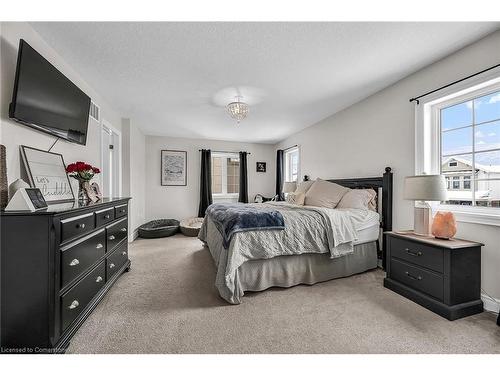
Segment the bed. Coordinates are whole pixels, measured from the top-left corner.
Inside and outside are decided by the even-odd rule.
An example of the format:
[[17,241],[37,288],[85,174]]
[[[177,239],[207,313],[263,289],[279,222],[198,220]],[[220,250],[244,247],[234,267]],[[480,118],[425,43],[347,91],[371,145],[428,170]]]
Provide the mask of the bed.
[[[207,214],[198,236],[209,250],[217,269],[215,284],[222,298],[232,304],[240,304],[245,291],[260,291],[273,287],[289,287],[301,284],[311,285],[316,283],[357,274],[380,266],[385,267],[385,247],[380,232],[392,230],[392,170],[387,166],[384,175],[377,177],[327,180],[352,189],[374,189],[377,193],[377,205],[376,212],[356,209],[326,209],[314,207],[292,205],[282,202],[275,202],[263,204],[282,213],[286,223],[284,231],[250,231],[235,233],[229,243],[225,243],[220,231]],[[342,220],[349,215],[356,227],[356,238],[345,247],[329,241],[328,234],[334,233],[333,237],[342,237],[344,232],[340,229]],[[326,220],[327,215],[331,220]]]

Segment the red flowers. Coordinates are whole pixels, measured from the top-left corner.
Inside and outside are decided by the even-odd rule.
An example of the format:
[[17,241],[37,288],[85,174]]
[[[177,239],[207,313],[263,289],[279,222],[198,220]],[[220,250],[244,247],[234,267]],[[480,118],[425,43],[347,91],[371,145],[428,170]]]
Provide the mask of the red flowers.
[[88,181],[92,179],[94,175],[100,173],[100,169],[84,162],[78,161],[75,163],[69,164],[66,168],[66,172],[73,178],[86,180]]

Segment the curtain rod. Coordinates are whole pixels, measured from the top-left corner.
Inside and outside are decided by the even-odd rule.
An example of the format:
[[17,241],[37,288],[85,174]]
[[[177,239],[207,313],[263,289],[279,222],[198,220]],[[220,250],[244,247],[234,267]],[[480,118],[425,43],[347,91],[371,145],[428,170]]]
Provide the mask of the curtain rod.
[[490,70],[500,67],[500,64],[497,64],[493,66],[476,73],[470,75],[461,79],[455,81],[446,85],[440,87],[431,91],[425,93],[416,97],[410,99],[409,102],[411,102],[416,101],[418,106],[419,102],[418,98],[419,99],[433,93],[461,82],[473,77],[481,74]]
[[[220,153],[226,153],[235,154],[239,154],[240,151],[226,151],[214,150],[210,150],[211,152]],[[249,152],[247,152],[247,155],[251,155],[251,153]],[[202,150],[203,149],[199,149],[200,153]]]
[[282,150],[285,151],[292,148],[297,147],[298,147],[297,143],[296,145],[291,146],[284,149]]

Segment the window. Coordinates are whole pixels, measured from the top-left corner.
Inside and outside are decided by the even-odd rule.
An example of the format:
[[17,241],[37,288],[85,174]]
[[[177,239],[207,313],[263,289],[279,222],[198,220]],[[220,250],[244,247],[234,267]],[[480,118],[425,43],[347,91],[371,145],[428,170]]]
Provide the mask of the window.
[[294,181],[298,181],[299,177],[299,161],[300,163],[299,154],[299,147],[294,147],[285,151],[284,160],[285,158],[285,181],[290,182]]
[[456,84],[431,94],[422,99],[416,107],[416,147],[415,174],[443,174],[446,178],[446,186],[448,190],[447,202],[430,202],[434,210],[442,210],[453,211],[458,221],[500,226],[500,68]]
[[239,157],[237,154],[225,153],[212,153],[211,173],[212,175],[212,194],[216,196],[233,196],[239,194]]
[[460,174],[452,177],[452,190],[458,190],[462,191],[450,194],[450,201],[444,203],[491,207],[497,207],[500,203],[500,90],[486,94],[473,97],[467,100],[445,106],[439,109],[441,164],[441,174],[447,175],[454,174]]
[[464,177],[463,188],[465,190],[470,190],[471,188],[471,176],[464,176],[463,179]]

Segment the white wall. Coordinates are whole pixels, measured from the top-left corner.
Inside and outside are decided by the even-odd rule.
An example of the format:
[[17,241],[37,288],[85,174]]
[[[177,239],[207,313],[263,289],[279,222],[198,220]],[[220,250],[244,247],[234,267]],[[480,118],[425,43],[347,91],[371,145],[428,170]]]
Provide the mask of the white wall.
[[[408,102],[410,98],[499,63],[500,59],[500,30],[489,36],[410,76],[358,103],[294,135],[279,143],[276,148],[281,148],[296,144],[301,145],[301,175],[307,174],[314,178],[380,176],[386,166],[392,167],[394,174],[394,229],[405,229],[413,227],[413,207],[411,202],[403,200],[403,180],[405,176],[415,174],[415,149],[414,106]],[[459,223],[457,236],[486,243],[482,253],[482,287],[485,292],[500,299],[500,227]]]
[[146,137],[138,127],[131,123],[131,119],[122,119],[122,123],[123,169],[123,195],[134,197],[130,202],[129,219],[129,241],[133,241],[137,228],[145,222],[145,208],[146,196],[145,192],[146,182]]
[[[147,220],[159,218],[171,218],[180,219],[197,216],[199,203],[200,157],[199,149],[206,148],[216,151],[246,151],[251,153],[248,157],[248,181],[249,201],[253,201],[255,194],[260,193],[266,196],[274,196],[275,186],[275,153],[273,145],[258,144],[231,142],[211,140],[146,136],[146,214]],[[187,186],[161,186],[160,179],[160,153],[162,149],[182,150],[187,152]],[[267,173],[256,173],[256,161],[262,161],[267,163]]]
[[[47,150],[54,143],[55,137],[32,129],[8,119],[8,110],[11,99],[15,74],[19,39],[24,39],[65,75],[91,97],[94,102],[100,106],[102,117],[119,130],[121,126],[119,114],[110,108],[104,100],[74,71],[60,57],[34,30],[28,23],[20,23],[2,22],[0,26],[1,41],[0,72],[1,81],[0,90],[0,142],[6,146],[7,152],[7,171],[9,183],[20,177],[20,168],[19,145],[25,145]],[[100,127],[96,121],[90,119],[86,146],[78,145],[61,140],[55,145],[52,151],[63,155],[66,164],[80,160],[86,161],[93,165],[101,166],[100,139]]]

